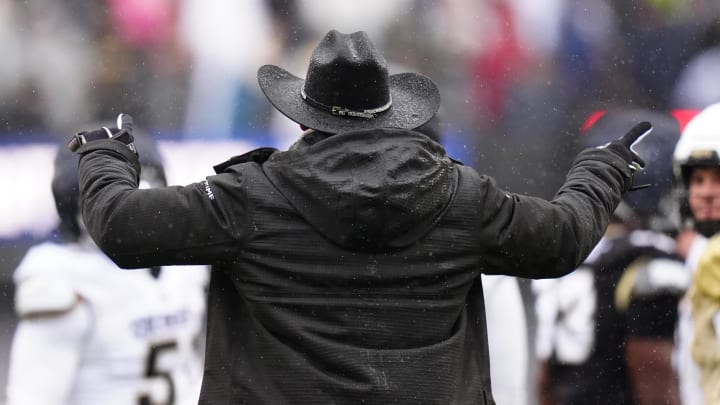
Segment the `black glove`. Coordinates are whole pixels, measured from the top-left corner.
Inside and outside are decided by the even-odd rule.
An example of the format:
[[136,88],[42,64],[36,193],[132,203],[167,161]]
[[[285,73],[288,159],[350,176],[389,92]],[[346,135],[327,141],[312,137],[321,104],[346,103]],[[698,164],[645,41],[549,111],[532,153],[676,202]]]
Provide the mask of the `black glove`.
[[68,144],[68,148],[74,152],[83,145],[89,142],[105,139],[113,139],[121,142],[127,146],[132,152],[137,153],[134,143],[134,139],[132,134],[134,122],[131,116],[127,114],[122,113],[117,116],[117,127],[104,127],[91,131],[86,131],[80,132],[74,135]]
[[603,146],[614,151],[624,158],[628,163],[630,168],[633,172],[641,170],[645,167],[645,162],[635,151],[633,147],[652,131],[652,125],[648,122],[644,121],[636,125],[620,138]]

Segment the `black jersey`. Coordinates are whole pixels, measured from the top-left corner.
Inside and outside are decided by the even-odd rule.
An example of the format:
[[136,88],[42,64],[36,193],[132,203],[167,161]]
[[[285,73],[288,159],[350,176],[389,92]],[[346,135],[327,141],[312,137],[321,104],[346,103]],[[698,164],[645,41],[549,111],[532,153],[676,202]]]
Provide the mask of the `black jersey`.
[[541,357],[546,352],[548,367],[558,404],[570,405],[607,404],[633,404],[633,395],[625,359],[625,345],[630,337],[642,337],[672,340],[676,321],[678,300],[687,286],[688,275],[681,261],[673,255],[674,241],[668,237],[651,231],[636,231],[618,238],[602,240],[580,269],[541,288],[538,298],[539,332],[538,350]]

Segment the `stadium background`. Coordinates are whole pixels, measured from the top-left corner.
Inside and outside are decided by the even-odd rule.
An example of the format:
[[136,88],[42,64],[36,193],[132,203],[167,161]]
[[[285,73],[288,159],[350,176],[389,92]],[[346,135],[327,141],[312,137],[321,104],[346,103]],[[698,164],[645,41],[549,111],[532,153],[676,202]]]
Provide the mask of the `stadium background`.
[[516,192],[551,197],[560,184],[576,147],[575,140],[583,121],[593,111],[630,105],[666,110],[672,108],[698,108],[720,100],[720,86],[715,78],[707,80],[707,72],[718,72],[720,3],[713,0],[398,0],[335,1],[311,0],[107,0],[88,3],[77,0],[0,0],[0,191],[0,393],[4,392],[8,347],[14,329],[12,271],[29,246],[47,237],[57,222],[49,187],[54,149],[80,126],[127,111],[159,141],[171,184],[186,184],[212,173],[212,165],[257,146],[286,147],[300,131],[274,112],[256,86],[255,71],[264,63],[280,64],[301,77],[311,47],[331,27],[346,32],[365,30],[385,54],[392,72],[413,71],[431,76],[440,87],[443,142],[451,155],[495,177],[501,185]]

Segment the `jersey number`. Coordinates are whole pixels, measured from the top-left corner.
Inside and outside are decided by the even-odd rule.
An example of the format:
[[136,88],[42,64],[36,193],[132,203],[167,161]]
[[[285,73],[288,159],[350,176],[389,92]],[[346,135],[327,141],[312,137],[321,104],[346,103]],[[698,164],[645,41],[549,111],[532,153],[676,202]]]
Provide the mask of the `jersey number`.
[[163,343],[155,344],[150,347],[146,361],[145,373],[145,377],[149,379],[160,379],[166,383],[167,389],[167,400],[163,402],[158,402],[154,401],[150,394],[144,394],[138,398],[138,405],[173,405],[175,402],[175,385],[169,372],[158,368],[158,360],[161,354],[168,351],[173,350],[177,347],[177,343],[173,341]]
[[587,360],[590,355],[595,343],[595,328],[596,298],[597,294],[592,271],[586,268],[581,268],[558,280],[559,296],[554,345],[554,350],[558,360],[563,363],[570,364],[579,364]]

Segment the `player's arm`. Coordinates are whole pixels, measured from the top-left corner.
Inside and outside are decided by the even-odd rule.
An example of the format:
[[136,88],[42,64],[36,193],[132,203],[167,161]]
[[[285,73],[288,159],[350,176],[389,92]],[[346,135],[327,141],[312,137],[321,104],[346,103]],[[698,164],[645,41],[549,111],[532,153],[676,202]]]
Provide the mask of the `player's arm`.
[[[687,274],[682,262],[666,259],[655,259],[638,264],[635,271],[632,265],[626,274],[633,279],[633,287],[628,303],[626,316],[627,321],[625,353],[626,361],[634,394],[640,405],[663,404],[680,404],[677,374],[672,364],[674,344],[673,336],[677,319],[677,306],[682,293],[687,287]],[[615,301],[622,305],[623,300],[619,291]]]
[[90,311],[70,287],[55,278],[50,279],[42,276],[26,279],[18,285],[16,291],[16,310],[19,320],[13,339],[10,354],[7,390],[7,405],[66,404],[73,386],[85,339],[91,325]]
[[549,369],[549,364],[544,359],[538,363],[537,370],[537,378],[538,400],[539,405],[556,405],[557,403],[553,381]]
[[625,354],[634,393],[639,405],[680,405],[677,376],[673,368],[671,359],[674,346],[671,339],[661,339],[637,337],[631,337],[626,343]]

